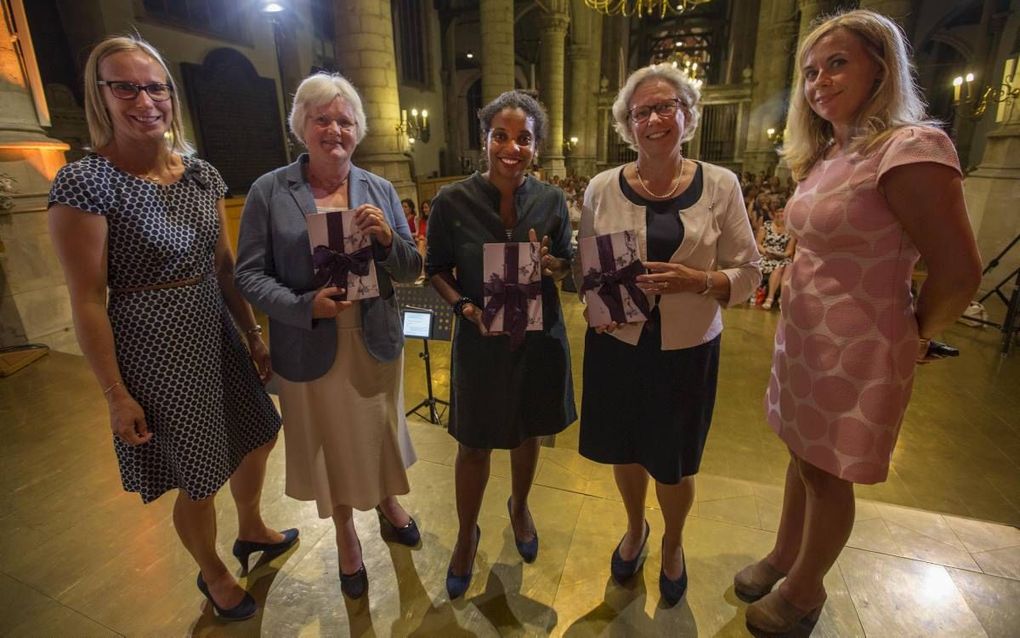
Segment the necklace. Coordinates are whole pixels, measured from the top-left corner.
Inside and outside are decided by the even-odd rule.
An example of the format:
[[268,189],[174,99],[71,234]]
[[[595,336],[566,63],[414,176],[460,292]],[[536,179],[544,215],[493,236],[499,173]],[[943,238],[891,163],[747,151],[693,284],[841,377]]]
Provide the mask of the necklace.
[[680,172],[673,180],[670,190],[665,194],[658,194],[652,191],[642,177],[640,172],[640,168],[638,162],[635,162],[635,169],[639,182],[645,191],[657,199],[664,199],[672,196],[676,191],[681,183],[684,169],[683,160],[681,157],[681,163]]
[[[164,176],[160,174],[157,169],[156,173],[148,172],[142,175],[138,175],[136,176],[146,182],[161,186],[165,186],[170,185],[164,182]],[[168,163],[164,165],[164,169],[170,176],[169,181],[174,180],[174,170],[172,164]]]

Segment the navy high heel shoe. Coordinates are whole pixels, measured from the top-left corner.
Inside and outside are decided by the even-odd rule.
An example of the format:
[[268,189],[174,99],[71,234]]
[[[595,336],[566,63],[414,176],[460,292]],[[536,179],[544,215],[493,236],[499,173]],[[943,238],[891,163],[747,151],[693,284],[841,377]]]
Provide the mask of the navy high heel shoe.
[[448,569],[446,580],[446,588],[450,599],[453,600],[463,595],[469,587],[472,578],[473,566],[480,542],[480,527],[476,524],[476,538],[474,551],[467,574],[458,577],[453,571],[452,564]]
[[253,597],[246,591],[241,602],[231,608],[221,608],[215,601],[211,595],[200,571],[197,578],[197,586],[199,590],[206,598],[214,608],[215,613],[218,617],[228,621],[241,621],[252,617],[257,613],[258,607]]
[[686,592],[688,584],[688,578],[686,566],[686,559],[681,548],[683,563],[683,572],[676,580],[672,580],[667,577],[664,566],[660,569],[659,584],[660,593],[668,606],[674,606],[683,598]]
[[368,591],[368,584],[367,571],[363,562],[361,566],[355,573],[349,575],[345,574],[341,571],[339,575],[341,590],[346,597],[355,600],[360,598]]
[[[338,568],[342,593],[349,598],[355,600],[360,598],[367,592],[369,584],[366,568],[363,559],[361,566],[352,574],[344,574],[341,568]],[[359,553],[361,553],[361,544],[359,539],[358,543],[359,549]]]
[[236,540],[231,551],[241,564],[243,575],[247,574],[250,554],[257,552],[263,552],[263,558],[270,559],[286,552],[292,547],[299,537],[299,529],[293,528],[282,531],[284,539],[277,543],[263,543],[251,541]]
[[650,527],[646,519],[644,522],[644,533],[639,550],[635,558],[628,560],[623,560],[620,550],[624,539],[622,539],[613,553],[611,560],[611,573],[613,578],[618,584],[623,585],[636,573],[643,563],[645,557],[644,552],[645,547],[650,531]]
[[[514,534],[515,545],[518,551],[525,563],[530,563],[534,562],[537,556],[539,544],[537,529],[533,539],[529,541],[521,541],[517,539],[516,534]],[[513,515],[511,509],[511,498],[508,498],[507,504],[508,512],[510,517],[511,529],[513,532]]]
[[389,540],[387,536],[394,539],[400,544],[409,547],[415,547],[420,543],[421,539],[420,532],[413,517],[409,517],[409,521],[404,527],[396,527],[385,515],[378,505],[376,508],[380,524],[380,532],[384,540]]

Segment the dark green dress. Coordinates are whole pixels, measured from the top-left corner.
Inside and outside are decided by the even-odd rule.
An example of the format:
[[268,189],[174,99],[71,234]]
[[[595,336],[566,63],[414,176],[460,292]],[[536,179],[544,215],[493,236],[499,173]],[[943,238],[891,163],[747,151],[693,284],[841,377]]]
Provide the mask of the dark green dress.
[[[453,339],[451,371],[451,401],[449,431],[464,446],[483,449],[513,449],[529,438],[559,433],[576,419],[568,342],[556,286],[551,278],[542,277],[543,330],[527,332],[523,346],[511,351],[509,335],[482,337],[473,323],[458,320]],[[429,276],[452,271],[462,294],[483,304],[483,243],[528,241],[528,230],[534,228],[539,238],[548,234],[553,256],[570,259],[571,229],[563,191],[529,176],[514,194],[518,221],[507,239],[499,214],[499,190],[479,173],[442,189],[433,200],[427,233],[426,271]]]

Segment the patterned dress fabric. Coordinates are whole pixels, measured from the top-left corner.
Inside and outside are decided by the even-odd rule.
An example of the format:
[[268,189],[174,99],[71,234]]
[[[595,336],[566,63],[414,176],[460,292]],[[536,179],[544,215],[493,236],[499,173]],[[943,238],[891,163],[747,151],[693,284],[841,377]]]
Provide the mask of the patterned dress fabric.
[[878,189],[882,176],[893,167],[934,161],[960,171],[957,155],[949,137],[935,128],[911,126],[895,131],[867,155],[850,155],[817,162],[787,205],[787,229],[798,242],[787,285],[782,288],[782,314],[776,334],[771,377],[765,399],[767,421],[796,456],[842,479],[863,484],[885,481],[901,422],[911,394],[918,336],[909,280],[919,254]]
[[785,254],[791,238],[788,231],[784,233],[780,233],[776,231],[772,221],[764,221],[765,237],[763,243],[765,251],[762,255],[761,264],[761,269],[763,274],[770,274],[781,266],[789,265],[793,261],[789,258],[778,258],[774,256]]
[[[222,487],[247,453],[270,441],[280,429],[280,418],[259,380],[253,364],[228,311],[213,273],[214,252],[221,225],[216,202],[224,196],[227,187],[214,167],[196,158],[184,157],[185,172],[180,181],[170,185],[153,184],[122,171],[100,155],[93,154],[62,168],[53,182],[48,201],[106,217],[108,228],[108,314],[113,332],[117,361],[127,389],[143,409],[153,439],[143,445],[130,446],[113,437],[125,491],[138,492],[146,504],[172,489],[181,488],[194,500],[210,497]],[[199,284],[139,292],[120,291],[201,277]]]

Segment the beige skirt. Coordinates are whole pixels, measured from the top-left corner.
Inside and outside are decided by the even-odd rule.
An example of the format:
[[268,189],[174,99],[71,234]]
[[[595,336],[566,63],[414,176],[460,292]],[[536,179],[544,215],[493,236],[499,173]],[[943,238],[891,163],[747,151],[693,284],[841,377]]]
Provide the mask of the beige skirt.
[[415,462],[416,456],[408,433],[403,407],[403,355],[392,362],[381,362],[370,355],[364,346],[360,310],[357,302],[337,317],[337,353],[333,365],[325,375],[309,382],[279,381],[286,450],[286,493],[297,500],[316,500],[320,518],[331,517],[334,506],[347,506],[362,510],[372,509],[384,498],[410,492],[405,469]]

